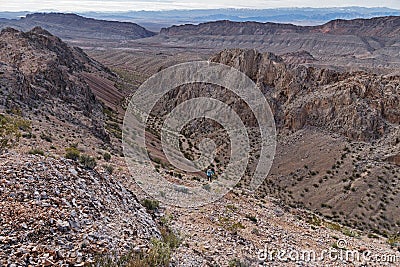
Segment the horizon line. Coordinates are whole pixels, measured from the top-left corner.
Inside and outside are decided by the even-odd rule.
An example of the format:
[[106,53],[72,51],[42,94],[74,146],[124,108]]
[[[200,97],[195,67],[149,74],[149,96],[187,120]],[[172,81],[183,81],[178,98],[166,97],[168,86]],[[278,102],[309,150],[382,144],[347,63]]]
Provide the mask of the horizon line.
[[8,10],[0,10],[1,13],[19,13],[23,12],[34,13],[76,13],[80,12],[85,13],[89,12],[108,13],[118,13],[141,12],[161,12],[184,11],[200,11],[223,10],[277,10],[314,9],[339,9],[352,8],[375,9],[387,9],[395,11],[400,11],[400,9],[384,6],[376,6],[372,7],[362,6],[340,6],[318,7],[313,7],[309,6],[305,7],[295,6],[293,7],[280,7],[262,8],[240,7],[232,7],[210,8],[185,8],[163,9],[147,9],[133,10],[135,9],[127,10],[114,10],[110,11],[102,10],[73,10],[51,9],[29,10],[20,10],[16,11]]

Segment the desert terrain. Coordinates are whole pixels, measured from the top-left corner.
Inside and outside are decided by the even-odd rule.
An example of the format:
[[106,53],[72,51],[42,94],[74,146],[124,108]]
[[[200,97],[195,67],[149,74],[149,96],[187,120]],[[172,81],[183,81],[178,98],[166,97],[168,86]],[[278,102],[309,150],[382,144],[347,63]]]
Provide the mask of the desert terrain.
[[[7,266],[260,266],[361,266],[362,261],[326,258],[315,261],[301,259],[263,260],[259,251],[265,248],[290,251],[313,250],[320,255],[324,250],[370,252],[374,255],[392,255],[398,261],[369,261],[366,266],[398,266],[400,259],[400,194],[400,98],[399,49],[400,17],[379,17],[370,19],[336,20],[317,26],[297,26],[287,24],[219,21],[163,28],[158,34],[133,23],[107,22],[69,14],[35,14],[19,21],[1,20],[0,47],[0,121],[1,125],[0,198],[0,264]],[[223,64],[242,72],[255,82],[271,106],[277,130],[276,152],[271,171],[257,191],[250,191],[248,185],[260,148],[256,133],[251,133],[253,154],[245,175],[235,188],[220,200],[201,207],[183,208],[169,206],[149,197],[135,182],[135,177],[157,172],[169,180],[188,185],[207,184],[204,173],[187,173],[170,166],[160,146],[159,130],[168,110],[194,97],[202,96],[215,98],[232,105],[249,126],[256,124],[250,110],[242,105],[238,96],[209,85],[195,84],[176,89],[153,110],[148,150],[153,160],[153,164],[131,171],[126,164],[122,146],[123,120],[131,96],[151,76],[176,64],[202,60]],[[182,132],[186,158],[197,158],[200,141],[205,138],[214,139],[219,153],[212,164],[220,173],[226,168],[229,143],[223,130],[206,120],[196,120]],[[345,240],[345,248],[337,245]]]

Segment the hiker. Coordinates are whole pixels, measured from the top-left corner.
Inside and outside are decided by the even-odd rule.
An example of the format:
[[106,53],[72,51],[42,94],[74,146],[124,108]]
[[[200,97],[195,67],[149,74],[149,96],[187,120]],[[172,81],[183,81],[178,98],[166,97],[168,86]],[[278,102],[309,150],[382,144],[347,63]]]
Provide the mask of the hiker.
[[206,174],[208,178],[208,179],[211,183],[212,177],[214,174],[214,170],[212,169],[208,169],[206,172]]

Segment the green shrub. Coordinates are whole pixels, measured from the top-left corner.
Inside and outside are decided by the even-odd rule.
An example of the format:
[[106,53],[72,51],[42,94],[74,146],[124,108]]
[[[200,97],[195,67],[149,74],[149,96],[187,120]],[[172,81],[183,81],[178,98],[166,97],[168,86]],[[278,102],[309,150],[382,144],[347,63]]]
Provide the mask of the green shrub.
[[171,231],[164,227],[161,228],[162,240],[154,239],[151,240],[151,247],[148,251],[131,252],[119,258],[115,257],[111,257],[103,256],[95,260],[97,261],[91,266],[102,267],[117,267],[121,266],[134,267],[166,267],[170,266],[172,251],[180,245],[180,239]]
[[171,248],[169,249],[173,250],[179,247],[181,243],[181,240],[178,235],[177,235],[171,230],[167,227],[161,227],[160,231],[162,236],[163,242],[167,244]]
[[244,229],[245,227],[239,222],[237,222],[229,217],[221,216],[219,216],[218,221],[219,221],[219,225],[224,228],[224,229],[233,233],[234,234],[236,234],[240,229]]
[[65,158],[75,160],[73,161],[77,161],[79,159],[80,155],[80,151],[75,147],[71,146],[72,147],[66,148],[66,151]]
[[103,155],[104,160],[108,162],[111,160],[111,154],[107,152],[106,151]]
[[111,165],[103,165],[104,170],[110,175],[113,173],[114,169],[115,168]]
[[95,263],[89,266],[104,267],[118,267],[122,266],[131,267],[168,267],[171,257],[171,249],[167,244],[162,241],[155,239],[151,239],[151,248],[147,251],[131,252],[126,255],[120,257],[112,256],[103,256],[96,258]]
[[400,247],[400,235],[398,234],[390,236],[389,236],[387,241],[390,246],[393,247]]
[[239,259],[233,259],[229,261],[228,266],[231,267],[249,267],[250,265],[250,264],[243,262]]
[[131,267],[142,267],[146,266],[153,267],[168,267],[171,257],[171,249],[168,244],[164,242],[157,239],[153,239],[151,243],[152,243],[152,247],[149,251],[147,255],[145,254],[140,254],[133,258],[133,260],[129,262],[128,266]]
[[24,132],[30,131],[30,122],[27,120],[25,120],[18,116],[11,116],[3,114],[0,114],[0,154],[5,150],[14,146],[18,143],[22,135],[21,131],[26,131]]
[[81,155],[79,159],[79,161],[83,166],[84,168],[92,170],[96,167],[97,164],[95,158],[92,157],[87,155]]
[[44,151],[36,148],[37,149],[32,149],[27,153],[34,155],[40,155],[44,156]]
[[149,211],[153,211],[159,208],[159,201],[151,199],[146,199],[148,198],[141,200],[141,204]]

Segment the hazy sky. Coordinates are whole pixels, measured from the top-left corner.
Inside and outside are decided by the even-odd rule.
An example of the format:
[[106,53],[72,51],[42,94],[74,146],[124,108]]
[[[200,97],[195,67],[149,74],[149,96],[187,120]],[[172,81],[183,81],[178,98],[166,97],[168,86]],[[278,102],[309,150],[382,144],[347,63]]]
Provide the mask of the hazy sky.
[[400,0],[349,0],[345,1],[337,0],[327,0],[323,1],[319,0],[253,0],[249,1],[239,0],[202,0],[198,1],[188,0],[109,0],[102,1],[88,0],[61,0],[57,1],[43,0],[0,0],[0,11],[41,11],[45,10],[64,11],[117,11],[140,10],[160,10],[183,9],[198,9],[203,8],[207,9],[216,8],[257,8],[296,7],[333,7],[354,6],[375,7],[379,6],[400,9]]

